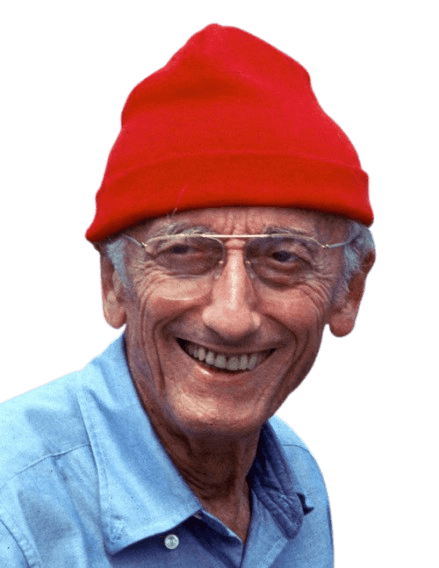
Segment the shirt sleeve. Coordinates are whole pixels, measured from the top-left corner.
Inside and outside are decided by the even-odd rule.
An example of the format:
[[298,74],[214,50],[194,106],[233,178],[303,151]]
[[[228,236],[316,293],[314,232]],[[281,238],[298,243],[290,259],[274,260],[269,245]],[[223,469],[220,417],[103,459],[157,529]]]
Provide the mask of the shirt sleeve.
[[30,568],[30,567],[20,547],[10,532],[0,519],[0,565],[10,568]]

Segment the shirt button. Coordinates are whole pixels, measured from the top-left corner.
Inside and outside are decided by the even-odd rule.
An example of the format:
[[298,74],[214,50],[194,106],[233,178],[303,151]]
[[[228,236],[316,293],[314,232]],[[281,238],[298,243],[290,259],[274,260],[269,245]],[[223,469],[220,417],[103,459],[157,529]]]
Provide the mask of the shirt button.
[[176,535],[172,534],[170,534],[165,537],[164,543],[167,548],[171,550],[173,550],[177,548],[179,544],[179,539]]

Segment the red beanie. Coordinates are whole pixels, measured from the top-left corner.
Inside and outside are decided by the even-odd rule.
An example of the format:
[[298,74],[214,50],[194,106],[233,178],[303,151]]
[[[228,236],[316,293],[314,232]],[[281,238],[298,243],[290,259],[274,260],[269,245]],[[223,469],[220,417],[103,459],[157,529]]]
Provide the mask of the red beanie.
[[97,209],[95,219],[85,235],[91,241],[98,241],[148,219],[177,211],[226,206],[266,206],[304,208],[339,215],[371,225],[373,216],[368,197],[368,176],[362,169],[356,152],[346,135],[321,109],[311,88],[309,74],[300,64],[267,43],[237,28],[210,25],[192,37],[171,59],[167,65],[138,84],[129,96],[122,113],[122,129],[110,154],[102,184],[96,196]]

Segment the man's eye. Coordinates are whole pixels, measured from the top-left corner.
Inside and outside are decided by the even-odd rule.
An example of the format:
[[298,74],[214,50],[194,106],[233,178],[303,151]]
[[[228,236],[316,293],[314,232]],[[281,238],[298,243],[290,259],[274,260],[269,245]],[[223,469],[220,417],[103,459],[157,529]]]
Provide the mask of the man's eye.
[[279,246],[275,246],[265,252],[266,261],[273,264],[284,265],[284,268],[290,267],[291,268],[298,264],[305,263],[309,263],[311,259],[309,253],[304,246],[302,247],[296,243],[284,243],[279,244]]
[[272,254],[272,259],[280,263],[284,263],[293,262],[297,260],[300,260],[298,256],[294,253],[286,250],[280,250],[282,251],[277,251]]
[[161,256],[176,257],[183,257],[188,260],[195,259],[199,259],[207,257],[210,255],[211,251],[207,248],[195,242],[179,242],[175,243],[171,243],[165,247],[162,248],[159,253]]
[[160,252],[164,253],[179,255],[184,255],[190,252],[194,252],[189,245],[177,244],[178,245],[174,245],[167,250],[162,251]]
[[185,239],[181,240],[172,240],[170,241],[160,240],[152,244],[150,251],[153,257],[168,256],[186,256],[192,254],[197,254],[199,251],[197,247],[191,242],[189,242]]
[[220,245],[214,241],[208,241],[195,237],[187,238],[186,237],[170,240],[158,240],[155,244],[155,248],[151,251],[151,255],[157,265],[172,274],[179,276],[197,276],[205,274],[213,269],[218,263],[222,256],[222,250]]

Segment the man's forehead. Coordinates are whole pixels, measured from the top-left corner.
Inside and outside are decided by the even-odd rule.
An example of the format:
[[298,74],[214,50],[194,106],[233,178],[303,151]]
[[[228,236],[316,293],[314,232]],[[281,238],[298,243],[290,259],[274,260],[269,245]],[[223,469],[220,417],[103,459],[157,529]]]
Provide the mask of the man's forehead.
[[163,234],[175,233],[195,227],[205,227],[207,230],[222,234],[254,234],[282,230],[295,230],[301,234],[313,236],[328,236],[338,233],[344,233],[346,222],[343,218],[314,211],[289,208],[267,207],[225,207],[223,208],[210,208],[188,211],[165,216],[150,220],[135,227],[133,234],[148,236]]

